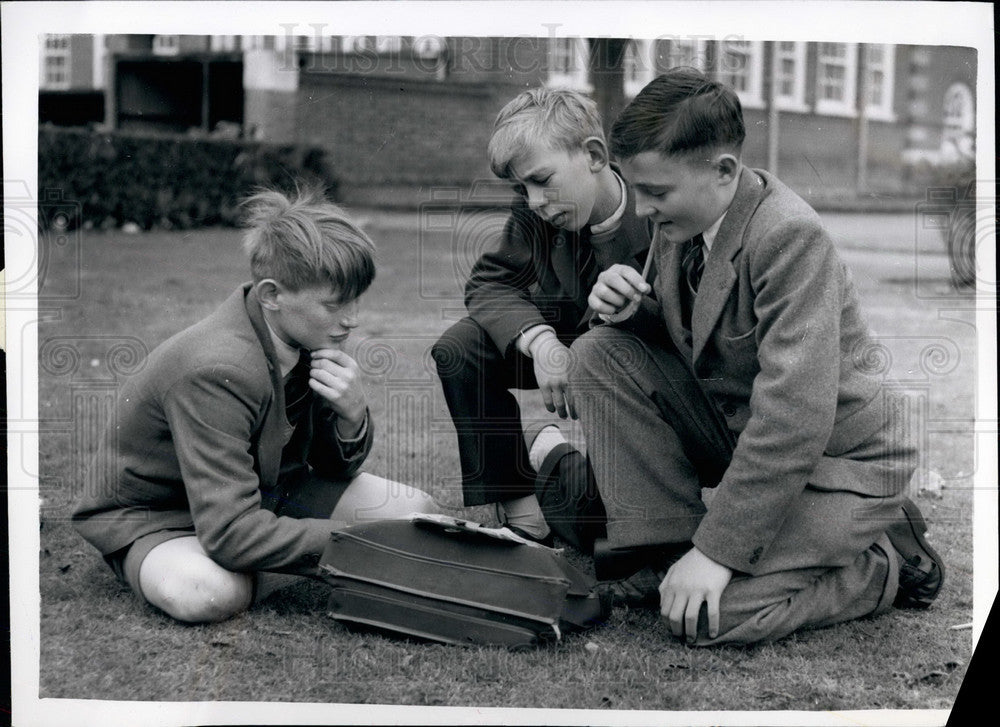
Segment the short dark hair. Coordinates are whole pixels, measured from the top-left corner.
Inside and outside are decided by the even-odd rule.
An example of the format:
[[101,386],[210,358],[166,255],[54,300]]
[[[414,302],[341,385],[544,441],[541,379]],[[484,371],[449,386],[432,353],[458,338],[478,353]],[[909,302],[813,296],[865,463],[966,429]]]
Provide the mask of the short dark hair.
[[626,159],[646,151],[655,150],[666,156],[682,155],[707,149],[727,150],[739,154],[746,134],[740,101],[733,90],[724,84],[711,80],[695,68],[677,67],[659,76],[645,86],[614,122],[610,137],[610,150],[620,159]]

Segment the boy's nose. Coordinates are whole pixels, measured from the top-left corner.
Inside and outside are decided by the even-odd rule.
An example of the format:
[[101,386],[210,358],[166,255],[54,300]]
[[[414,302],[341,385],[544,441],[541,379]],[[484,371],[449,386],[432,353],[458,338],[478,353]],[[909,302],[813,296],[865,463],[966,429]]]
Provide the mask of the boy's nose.
[[529,207],[533,212],[543,207],[546,203],[548,199],[543,190],[539,188],[527,187],[527,202]]
[[656,211],[651,198],[636,189],[635,194],[636,215],[639,217],[649,217]]

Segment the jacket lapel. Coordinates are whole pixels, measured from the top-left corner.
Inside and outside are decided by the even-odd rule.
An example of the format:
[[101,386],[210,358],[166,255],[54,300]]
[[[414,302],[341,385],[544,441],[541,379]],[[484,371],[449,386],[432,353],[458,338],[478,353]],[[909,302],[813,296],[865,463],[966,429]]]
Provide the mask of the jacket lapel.
[[277,483],[284,440],[284,413],[285,409],[284,388],[277,356],[255,290],[250,283],[244,286],[245,308],[255,333],[262,346],[266,360],[273,390],[272,402],[262,424],[258,444],[258,462],[262,486],[266,489],[272,489]]
[[[732,261],[741,249],[745,228],[763,196],[764,188],[761,178],[749,168],[743,168],[736,193],[717,234],[707,259],[692,311],[692,361],[697,361],[729,297],[737,277]],[[674,286],[678,287],[680,262],[678,258],[675,269]],[[678,249],[675,254],[679,257],[680,246],[672,246]],[[677,314],[679,320],[679,291]]]
[[686,354],[690,351],[685,337],[681,314],[680,282],[681,276],[680,271],[683,245],[671,243],[658,234],[658,229],[654,229],[654,243],[650,253],[654,255],[654,266],[659,273],[656,287],[657,295],[666,327],[674,344]]

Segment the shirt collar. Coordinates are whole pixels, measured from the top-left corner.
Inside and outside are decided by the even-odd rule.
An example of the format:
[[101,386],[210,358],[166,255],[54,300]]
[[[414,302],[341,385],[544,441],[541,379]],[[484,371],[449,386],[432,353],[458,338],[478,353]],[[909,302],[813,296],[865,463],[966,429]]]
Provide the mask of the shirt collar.
[[716,236],[726,215],[725,211],[708,229],[701,233],[703,238],[706,252],[710,251]]
[[613,214],[605,220],[599,223],[591,225],[590,228],[592,234],[599,234],[610,230],[619,224],[624,214],[627,203],[627,190],[624,180],[616,173],[612,170],[619,183],[621,198],[619,205]]
[[282,340],[276,333],[265,317],[265,322],[272,340],[278,361],[280,373],[283,379],[299,361],[299,350]]

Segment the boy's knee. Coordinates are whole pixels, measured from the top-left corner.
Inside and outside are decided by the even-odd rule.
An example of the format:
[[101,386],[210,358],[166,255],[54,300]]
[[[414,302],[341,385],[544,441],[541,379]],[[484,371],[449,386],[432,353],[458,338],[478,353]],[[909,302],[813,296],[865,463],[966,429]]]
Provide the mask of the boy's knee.
[[161,574],[141,572],[140,581],[143,594],[146,600],[178,621],[189,623],[204,623],[224,620],[248,608],[253,597],[253,578],[248,574],[230,572],[213,563],[192,565],[183,570]]
[[462,369],[477,350],[482,350],[484,343],[485,333],[481,327],[470,318],[465,318],[456,322],[443,333],[431,348],[431,354],[436,366],[439,376],[446,377]]
[[602,379],[611,374],[620,373],[620,369],[627,368],[641,359],[645,352],[641,342],[633,334],[610,327],[596,327],[583,334],[572,343],[571,350],[573,364],[569,370],[570,385],[592,380],[595,376]]

